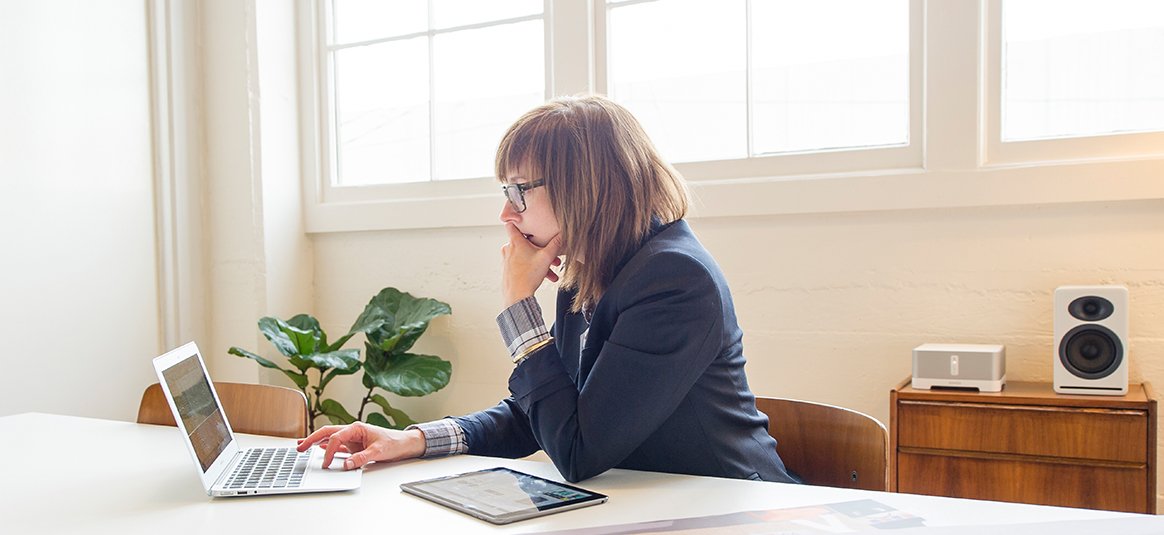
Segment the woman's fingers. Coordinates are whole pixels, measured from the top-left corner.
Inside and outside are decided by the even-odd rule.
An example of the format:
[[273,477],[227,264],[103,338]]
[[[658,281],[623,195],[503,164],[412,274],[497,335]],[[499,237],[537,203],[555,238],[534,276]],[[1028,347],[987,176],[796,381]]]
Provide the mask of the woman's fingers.
[[333,434],[343,428],[343,426],[326,426],[318,429],[307,437],[298,440],[297,450],[301,452],[306,450],[315,443],[328,441]]
[[558,275],[549,268],[554,265],[561,265],[556,253],[560,250],[561,239],[556,236],[544,247],[540,247],[526,239],[511,221],[504,225],[510,241],[502,248],[503,264],[503,276],[502,287],[505,306],[509,306],[534,294],[545,278],[554,282],[558,281]]

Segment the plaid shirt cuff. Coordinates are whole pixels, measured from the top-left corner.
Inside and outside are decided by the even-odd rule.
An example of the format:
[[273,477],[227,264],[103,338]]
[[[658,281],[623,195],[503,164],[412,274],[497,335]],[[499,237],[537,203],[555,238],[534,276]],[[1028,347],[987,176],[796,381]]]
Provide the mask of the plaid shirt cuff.
[[541,308],[535,298],[531,296],[514,304],[502,312],[496,319],[503,339],[511,356],[515,357],[536,344],[551,337],[544,324]]
[[444,419],[436,421],[408,426],[404,430],[419,429],[425,437],[425,451],[421,458],[442,457],[466,453],[468,449],[467,442],[461,427],[453,419]]

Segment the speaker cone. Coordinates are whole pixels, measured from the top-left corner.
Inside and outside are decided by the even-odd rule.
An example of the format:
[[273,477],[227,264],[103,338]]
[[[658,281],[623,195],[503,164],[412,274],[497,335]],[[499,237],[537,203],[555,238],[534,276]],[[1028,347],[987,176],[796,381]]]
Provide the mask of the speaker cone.
[[[1060,358],[1065,368],[1075,376],[1087,379],[1098,379],[1109,375],[1122,363],[1123,349],[1117,335],[1109,329],[1101,325],[1092,325],[1080,325],[1070,330],[1063,338],[1059,348]],[[1082,298],[1077,301],[1089,298]]]
[[1114,307],[1110,300],[1096,296],[1084,296],[1074,300],[1068,305],[1068,310],[1071,315],[1077,319],[1084,321],[1100,321],[1109,317],[1114,312]]

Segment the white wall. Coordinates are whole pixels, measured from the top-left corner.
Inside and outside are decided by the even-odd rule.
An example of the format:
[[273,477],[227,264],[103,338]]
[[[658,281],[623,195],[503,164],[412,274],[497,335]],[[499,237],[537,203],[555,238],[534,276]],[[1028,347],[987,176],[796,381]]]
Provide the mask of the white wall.
[[0,262],[0,321],[5,333],[0,359],[6,371],[0,394],[0,415],[34,411],[133,420],[143,388],[155,380],[150,362],[160,348],[159,335],[147,40],[145,3],[139,0],[27,2],[22,0],[4,0],[0,2]]
[[[691,220],[695,232],[720,263],[730,283],[744,333],[748,377],[755,394],[806,399],[840,405],[868,413],[888,424],[889,389],[911,374],[911,349],[923,343],[1003,343],[1008,350],[1008,380],[1051,381],[1052,290],[1066,284],[1127,284],[1131,295],[1130,378],[1164,385],[1164,205],[1164,201],[1125,202],[704,219]],[[428,419],[486,408],[507,394],[506,383],[511,368],[493,320],[500,307],[500,247],[506,239],[500,227],[323,234],[315,235],[316,314],[330,331],[343,333],[378,289],[388,285],[451,303],[454,314],[436,320],[417,348],[453,361],[453,381],[446,390],[430,397],[400,401],[414,418]],[[360,390],[357,379],[337,379],[331,388],[355,403]],[[547,283],[539,297],[548,314],[552,314],[553,301]]]

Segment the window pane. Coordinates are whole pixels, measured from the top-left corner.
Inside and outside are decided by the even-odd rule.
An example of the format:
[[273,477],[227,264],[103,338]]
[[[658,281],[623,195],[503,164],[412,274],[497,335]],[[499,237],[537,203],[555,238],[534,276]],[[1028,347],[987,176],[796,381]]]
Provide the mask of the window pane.
[[435,179],[471,178],[492,176],[495,149],[506,128],[523,113],[544,101],[545,88],[543,32],[543,21],[536,20],[475,30],[468,30],[438,35],[434,38],[435,148]]
[[1140,131],[1164,130],[1164,2],[1156,0],[1005,0],[1003,11],[1003,141]]
[[338,44],[358,42],[428,31],[428,6],[426,0],[333,0],[334,43]]
[[745,2],[741,0],[716,1],[713,7],[701,0],[659,0],[626,6],[612,5],[609,12],[609,91],[612,98],[629,109],[642,124],[663,155],[672,162],[742,158],[747,156],[746,120],[746,35]]
[[434,28],[441,29],[493,21],[502,20],[543,13],[543,0],[433,0]]
[[753,154],[761,154],[908,143],[909,135],[909,6],[907,0],[756,0],[752,1],[753,134]]
[[340,50],[335,53],[335,82],[339,171],[337,185],[352,185],[424,181],[429,179],[428,42],[426,36],[412,39]]

